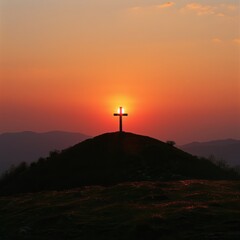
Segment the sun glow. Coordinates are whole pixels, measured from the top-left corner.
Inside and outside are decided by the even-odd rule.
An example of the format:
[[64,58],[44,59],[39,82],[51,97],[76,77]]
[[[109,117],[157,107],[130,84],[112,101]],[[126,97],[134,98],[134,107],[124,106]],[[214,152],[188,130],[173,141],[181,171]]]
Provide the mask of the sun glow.
[[124,114],[125,112],[124,108],[123,107],[119,107],[118,110],[119,115],[120,114]]
[[106,109],[108,109],[108,112],[112,112],[113,108],[114,110],[114,112],[119,113],[120,111],[120,109],[119,109],[122,105],[122,113],[131,112],[131,114],[134,110],[136,106],[135,99],[135,95],[134,98],[127,95],[115,94],[117,95],[110,95],[105,98]]

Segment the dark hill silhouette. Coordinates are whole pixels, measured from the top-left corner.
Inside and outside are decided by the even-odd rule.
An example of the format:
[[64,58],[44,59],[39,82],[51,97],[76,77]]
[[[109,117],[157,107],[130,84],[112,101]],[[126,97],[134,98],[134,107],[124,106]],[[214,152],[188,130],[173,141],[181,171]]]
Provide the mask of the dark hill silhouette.
[[5,175],[0,182],[0,194],[5,194],[49,190],[54,190],[67,189],[87,185],[110,185],[122,182],[134,181],[157,180],[190,179],[224,179],[236,177],[233,172],[221,168],[215,165],[207,159],[200,159],[191,155],[168,144],[152,138],[124,132],[117,132],[115,133],[107,133],[82,142],[61,152],[52,152],[49,157],[45,159],[41,159],[36,163],[31,164],[28,168],[24,163],[14,170]]
[[37,160],[41,157],[47,157],[50,151],[55,150],[60,150],[74,145],[90,137],[80,133],[76,133],[59,131],[54,131],[43,133],[39,133],[28,131],[24,131],[26,132],[6,133],[0,134],[0,174],[7,170],[12,165],[17,165],[23,161],[29,163]]

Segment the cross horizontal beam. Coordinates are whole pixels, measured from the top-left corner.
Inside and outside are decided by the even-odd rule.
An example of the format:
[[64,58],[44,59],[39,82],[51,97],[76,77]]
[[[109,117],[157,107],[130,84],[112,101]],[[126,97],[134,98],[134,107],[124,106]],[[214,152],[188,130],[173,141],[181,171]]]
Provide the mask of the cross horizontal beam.
[[119,113],[114,113],[114,116],[128,116],[128,114],[126,113],[121,113],[123,114]]

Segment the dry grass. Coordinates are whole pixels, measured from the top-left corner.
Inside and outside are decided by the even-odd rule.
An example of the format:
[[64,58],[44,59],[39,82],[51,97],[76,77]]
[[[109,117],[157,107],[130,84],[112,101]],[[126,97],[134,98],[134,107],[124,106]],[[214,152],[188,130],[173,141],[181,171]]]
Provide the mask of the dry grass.
[[195,180],[188,180],[184,181],[164,182],[135,182],[120,184],[110,187],[94,186],[64,191],[53,191],[2,197],[0,197],[0,240],[20,239],[43,240],[52,239],[111,240],[135,240],[147,240],[192,239],[196,240],[213,239],[240,239],[240,181],[217,181]]

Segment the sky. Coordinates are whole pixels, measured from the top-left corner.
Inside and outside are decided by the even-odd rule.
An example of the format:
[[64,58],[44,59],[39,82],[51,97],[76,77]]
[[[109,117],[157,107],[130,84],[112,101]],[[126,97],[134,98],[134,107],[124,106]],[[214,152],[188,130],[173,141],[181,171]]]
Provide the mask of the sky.
[[24,131],[28,130],[42,132],[57,130],[79,132],[93,136],[118,130],[118,119],[112,115],[121,105],[129,115],[123,119],[123,127],[125,131],[146,135],[165,141],[174,140],[178,145],[194,141],[205,141],[217,139],[233,138],[240,139],[240,0],[177,0],[173,1],[155,0],[23,0],[0,0],[0,133]]

